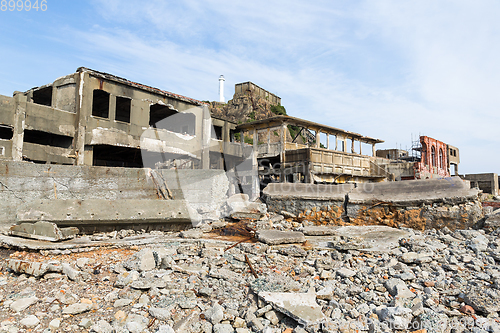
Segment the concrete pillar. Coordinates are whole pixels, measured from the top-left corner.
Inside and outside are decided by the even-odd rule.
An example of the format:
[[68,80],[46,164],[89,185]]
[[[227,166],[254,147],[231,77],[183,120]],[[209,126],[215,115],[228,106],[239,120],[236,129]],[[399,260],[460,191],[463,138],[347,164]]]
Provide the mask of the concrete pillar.
[[347,137],[344,137],[343,140],[343,152],[347,152]]
[[240,142],[242,149],[243,152],[244,144],[244,132],[242,131],[240,131]]
[[271,131],[269,127],[267,130],[267,151],[269,154],[270,150],[270,143],[271,133],[270,135]]
[[85,146],[85,140],[86,124],[87,120],[90,116],[92,108],[92,91],[90,85],[88,88],[85,83],[85,79],[88,79],[87,73],[82,72],[78,74],[80,76],[76,83],[76,91],[78,92],[76,98],[76,117],[74,146],[76,158],[76,165],[92,165],[93,161],[93,153],[90,158],[86,157]]
[[320,131],[318,130],[315,131],[316,137],[316,148],[320,148]]
[[330,136],[331,135],[327,134],[327,149],[330,149]]
[[19,92],[14,92],[14,105],[15,109],[14,118],[14,123],[12,143],[12,159],[15,161],[22,161],[22,156],[24,137],[24,130],[26,113],[26,109],[27,97],[23,93]]
[[258,160],[257,162],[258,154],[258,133],[256,129],[254,129],[253,132],[253,142],[252,163],[252,188],[251,192],[252,192],[251,196],[252,200],[260,196],[260,188],[258,174]]
[[210,169],[210,148],[211,130],[212,128],[210,112],[207,106],[204,104],[202,115],[203,113],[202,134],[202,155],[202,169]]
[[287,130],[287,126],[284,122],[281,127],[280,134],[281,147],[280,156],[280,182],[285,182],[285,165],[284,167],[285,162],[286,138]]
[[351,139],[351,153],[355,153],[355,146],[354,148],[355,144],[355,140],[353,139]]
[[338,150],[338,137],[339,136],[335,135],[335,150]]
[[372,156],[375,157],[376,155],[375,144],[372,144]]
[[359,141],[359,154],[362,155],[362,143],[363,142]]

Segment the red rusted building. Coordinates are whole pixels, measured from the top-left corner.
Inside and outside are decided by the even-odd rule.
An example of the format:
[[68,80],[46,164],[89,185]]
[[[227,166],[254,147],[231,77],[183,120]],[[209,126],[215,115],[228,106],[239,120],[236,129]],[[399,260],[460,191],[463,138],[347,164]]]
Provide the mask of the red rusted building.
[[416,179],[425,179],[439,177],[449,177],[450,175],[448,165],[448,147],[445,143],[426,136],[420,136],[421,152],[421,157],[420,162],[415,162],[414,166],[415,176]]

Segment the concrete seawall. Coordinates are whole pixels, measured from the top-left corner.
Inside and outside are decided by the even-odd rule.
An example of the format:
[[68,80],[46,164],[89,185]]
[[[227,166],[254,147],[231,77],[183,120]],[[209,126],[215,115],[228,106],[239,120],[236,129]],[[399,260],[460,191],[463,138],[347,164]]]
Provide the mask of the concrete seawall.
[[264,190],[264,199],[268,206],[269,210],[279,213],[282,209],[294,214],[302,221],[310,221],[315,224],[343,224],[347,221],[352,224],[385,225],[396,227],[404,226],[419,229],[438,228],[447,227],[451,229],[472,227],[483,217],[482,208],[478,198],[478,191],[470,188],[470,184],[456,177],[451,178],[366,184],[350,185],[288,184],[270,183]]
[[[160,177],[153,177],[150,169],[74,166],[39,164],[24,162],[0,161],[0,226],[4,228],[17,222],[33,221],[38,218],[52,216],[54,221],[66,221],[68,226],[79,221],[109,221],[149,221],[171,223],[188,222],[194,218],[200,218],[199,214],[213,214],[214,219],[227,199],[228,181],[223,170],[159,170]],[[159,187],[168,188],[174,200],[161,200],[158,191]],[[165,213],[168,205],[182,213],[173,218]],[[80,208],[83,200],[83,206],[88,210]],[[157,201],[157,206],[150,201]]]

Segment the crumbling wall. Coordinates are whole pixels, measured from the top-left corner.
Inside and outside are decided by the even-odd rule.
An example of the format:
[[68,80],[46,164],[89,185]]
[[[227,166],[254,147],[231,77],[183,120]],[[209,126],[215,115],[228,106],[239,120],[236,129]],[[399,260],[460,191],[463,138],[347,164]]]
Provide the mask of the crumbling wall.
[[[41,164],[37,164],[26,162],[0,161],[0,225],[6,226],[16,222],[20,207],[25,207],[33,202],[43,200],[67,200],[76,203],[80,200],[96,200],[107,201],[132,200],[159,200],[158,183],[153,180],[149,169],[78,166],[72,166]],[[169,189],[174,200],[184,200],[193,208],[202,214],[207,212],[216,213],[224,205],[228,188],[228,180],[223,170],[161,170],[164,185]]]
[[[463,181],[457,177],[452,178],[396,182],[358,184],[356,188],[352,185],[335,186],[331,185],[301,184],[270,184],[264,191],[264,197],[270,211],[279,213],[284,210],[296,214],[299,221],[309,221],[313,224],[360,225],[386,225],[392,227],[408,227],[420,230],[435,228],[466,229],[475,225],[483,216],[482,207],[478,198],[478,191],[469,189],[469,183]],[[331,190],[326,190],[323,186],[330,186]]]

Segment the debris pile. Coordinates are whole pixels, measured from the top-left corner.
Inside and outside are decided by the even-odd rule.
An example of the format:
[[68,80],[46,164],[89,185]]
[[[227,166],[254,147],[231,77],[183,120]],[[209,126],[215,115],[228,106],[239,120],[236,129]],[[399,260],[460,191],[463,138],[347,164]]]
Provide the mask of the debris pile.
[[[418,230],[368,226],[334,227],[307,226],[294,231],[284,229],[292,222],[274,215],[275,224],[267,220],[250,223],[256,232],[253,243],[227,241],[211,237],[211,228],[196,228],[197,238],[185,237],[178,233],[155,233],[155,243],[150,245],[98,248],[85,252],[78,248],[70,250],[45,250],[40,252],[15,252],[5,259],[0,280],[0,332],[34,331],[55,332],[239,332],[414,332],[500,332],[500,228],[488,234],[481,230]],[[122,231],[120,235],[122,242],[134,236]],[[107,236],[118,238],[117,232]]]

